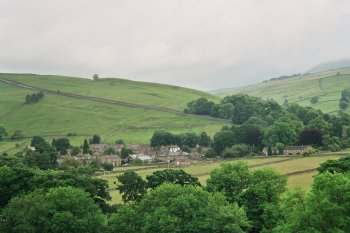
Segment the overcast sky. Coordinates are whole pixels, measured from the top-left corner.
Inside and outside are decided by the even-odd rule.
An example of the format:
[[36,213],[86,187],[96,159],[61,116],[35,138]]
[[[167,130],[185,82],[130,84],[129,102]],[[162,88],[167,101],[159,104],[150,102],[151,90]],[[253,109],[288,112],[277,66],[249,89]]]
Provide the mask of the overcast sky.
[[350,0],[215,0],[98,0],[0,0],[0,72],[24,72],[46,74],[57,74],[90,77],[96,72],[102,77],[119,77],[137,80],[167,83],[205,90],[240,86],[261,81],[273,77],[303,72],[320,63],[350,57]]

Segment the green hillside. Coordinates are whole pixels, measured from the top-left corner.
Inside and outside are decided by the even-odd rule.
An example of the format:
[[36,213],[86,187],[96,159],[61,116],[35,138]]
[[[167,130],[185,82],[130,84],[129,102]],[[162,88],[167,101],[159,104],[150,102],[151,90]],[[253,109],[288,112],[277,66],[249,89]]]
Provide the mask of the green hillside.
[[74,145],[80,145],[85,137],[90,137],[94,134],[99,134],[104,142],[113,142],[117,139],[123,139],[129,143],[148,143],[151,136],[155,130],[163,129],[176,133],[191,131],[197,132],[204,131],[212,134],[223,126],[226,122],[199,116],[185,115],[176,112],[182,110],[189,101],[203,96],[216,102],[221,99],[206,93],[190,89],[166,85],[131,81],[122,79],[101,79],[96,81],[78,78],[56,76],[9,74],[0,74],[0,79],[5,79],[51,90],[97,97],[145,106],[157,106],[173,109],[174,113],[145,107],[130,107],[85,99],[66,96],[48,92],[42,100],[34,104],[24,104],[26,95],[38,92],[38,91],[0,82],[0,124],[6,128],[10,136],[17,129],[22,130],[27,139],[12,141],[7,140],[0,142],[0,151],[14,150],[16,144],[22,147],[28,143],[30,137],[37,135],[46,136],[49,140],[54,137],[61,137],[71,133],[77,134],[69,138]]
[[[344,68],[335,70],[313,74],[308,74],[283,80],[276,80],[264,82],[240,88],[230,89],[225,89],[220,91],[212,92],[221,97],[239,93],[245,93],[254,96],[260,97],[264,99],[272,98],[281,104],[287,99],[289,103],[297,103],[304,106],[311,106],[327,113],[330,113],[339,110],[339,102],[341,95],[341,91],[350,87],[350,68]],[[310,104],[310,99],[315,96],[319,97],[319,102],[315,104]]]

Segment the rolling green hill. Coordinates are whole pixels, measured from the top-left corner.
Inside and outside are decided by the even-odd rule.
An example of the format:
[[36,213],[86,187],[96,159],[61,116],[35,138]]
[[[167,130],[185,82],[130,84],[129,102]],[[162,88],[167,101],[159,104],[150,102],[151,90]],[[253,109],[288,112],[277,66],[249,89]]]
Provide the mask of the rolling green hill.
[[[240,88],[217,90],[219,91],[212,92],[221,97],[239,93],[244,93],[265,99],[273,99],[282,104],[283,104],[286,98],[289,103],[297,103],[304,106],[311,106],[327,113],[331,113],[339,110],[339,102],[341,95],[341,91],[350,87],[350,68],[343,68],[339,69],[312,74],[308,74],[282,80],[278,80],[268,81]],[[319,102],[315,104],[310,104],[310,99],[315,96],[319,97]]]
[[[0,142],[0,151],[14,150],[15,145],[22,147],[28,144],[30,136],[39,135],[46,136],[49,141],[54,137],[62,137],[72,132],[77,135],[70,137],[71,142],[76,145],[82,144],[83,139],[98,133],[104,142],[113,142],[117,139],[123,139],[128,143],[148,143],[151,136],[155,130],[163,129],[176,133],[191,131],[197,132],[204,131],[212,134],[228,122],[210,118],[183,114],[182,110],[189,101],[203,96],[213,101],[218,102],[220,98],[200,91],[174,86],[151,83],[138,82],[122,79],[102,79],[95,81],[87,79],[68,77],[25,74],[0,74],[0,124],[6,128],[10,135],[17,129],[22,130],[27,139],[15,141],[7,140]],[[39,92],[37,88],[42,88],[47,90],[43,99],[36,104],[25,104],[25,95]],[[18,82],[27,86],[22,86],[16,85],[11,82]],[[37,89],[31,90],[28,86],[32,86]],[[12,83],[3,82],[8,81]]]

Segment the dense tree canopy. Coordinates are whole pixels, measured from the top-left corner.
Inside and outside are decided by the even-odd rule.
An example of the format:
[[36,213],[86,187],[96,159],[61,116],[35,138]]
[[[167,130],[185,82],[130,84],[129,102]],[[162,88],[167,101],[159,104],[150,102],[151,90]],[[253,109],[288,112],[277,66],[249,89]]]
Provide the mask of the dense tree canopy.
[[302,233],[323,232],[327,232],[331,233],[336,232],[350,232],[350,173],[335,173],[333,174],[326,172],[316,176],[311,191],[307,195],[300,190],[292,191],[285,197],[281,203],[281,210],[282,216],[279,223],[273,231],[275,233],[281,232],[290,233],[298,232]]
[[94,136],[90,139],[89,143],[92,144],[100,144],[101,140],[101,137],[100,136],[95,134],[96,135],[92,135]]
[[321,173],[328,172],[333,173],[337,172],[338,173],[343,173],[350,172],[350,156],[346,156],[348,157],[344,157],[337,160],[329,160],[321,164],[320,165],[317,170]]
[[68,138],[63,138],[55,139],[55,137],[52,141],[52,146],[55,147],[58,152],[62,155],[66,155],[67,153],[67,148],[68,150],[71,146]]
[[198,180],[198,178],[191,175],[183,171],[183,170],[166,169],[164,170],[156,171],[152,174],[147,176],[146,178],[147,182],[147,187],[153,189],[154,189],[162,184],[167,182],[169,183],[178,184],[182,186],[189,185],[197,186],[201,186],[201,185]]
[[146,195],[140,202],[134,205],[125,205],[118,213],[113,215],[110,220],[111,232],[129,233],[138,232],[158,232],[162,233],[171,232],[190,232],[194,233],[209,232],[224,232],[241,233],[246,232],[251,227],[246,217],[244,209],[237,206],[237,204],[229,204],[221,193],[209,193],[199,188],[191,186],[182,186],[170,184],[164,184]]
[[147,192],[147,184],[138,174],[133,171],[127,171],[121,175],[117,176],[118,182],[120,183],[117,187],[122,196],[122,198],[125,203],[128,202],[136,202],[140,201]]
[[107,223],[106,218],[102,213],[100,209],[89,196],[90,195],[82,190],[71,187],[60,187],[51,189],[47,193],[40,189],[26,195],[13,198],[5,209],[1,212],[0,219],[0,231],[10,233],[37,232],[45,233],[64,232],[78,233],[85,232],[97,233],[98,232],[104,232]]
[[229,202],[238,204],[246,209],[247,215],[252,224],[251,232],[260,232],[263,230],[269,230],[276,226],[278,219],[278,207],[281,195],[286,189],[286,177],[279,174],[271,169],[260,169],[253,172],[250,171],[247,164],[243,162],[238,162],[236,163],[224,163],[218,168],[212,171],[207,181],[207,190],[210,192],[220,192],[224,194]]

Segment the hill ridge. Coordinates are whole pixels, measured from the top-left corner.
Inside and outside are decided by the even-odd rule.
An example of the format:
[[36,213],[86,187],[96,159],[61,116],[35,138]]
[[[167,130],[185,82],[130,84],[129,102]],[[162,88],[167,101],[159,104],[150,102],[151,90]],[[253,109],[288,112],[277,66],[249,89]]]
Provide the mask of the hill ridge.
[[0,77],[0,81],[5,83],[8,84],[23,88],[35,90],[40,91],[44,91],[42,92],[47,93],[54,94],[69,97],[82,99],[89,100],[111,104],[134,108],[150,109],[155,110],[166,112],[173,113],[180,115],[185,115],[198,117],[210,119],[219,121],[224,122],[231,122],[227,120],[226,120],[203,115],[188,114],[178,110],[159,106],[146,105],[133,103],[108,99],[99,97],[82,95],[78,94],[70,93],[62,91],[57,90],[57,91],[52,90],[34,86],[32,85],[26,84],[16,81],[6,79],[2,77]]

